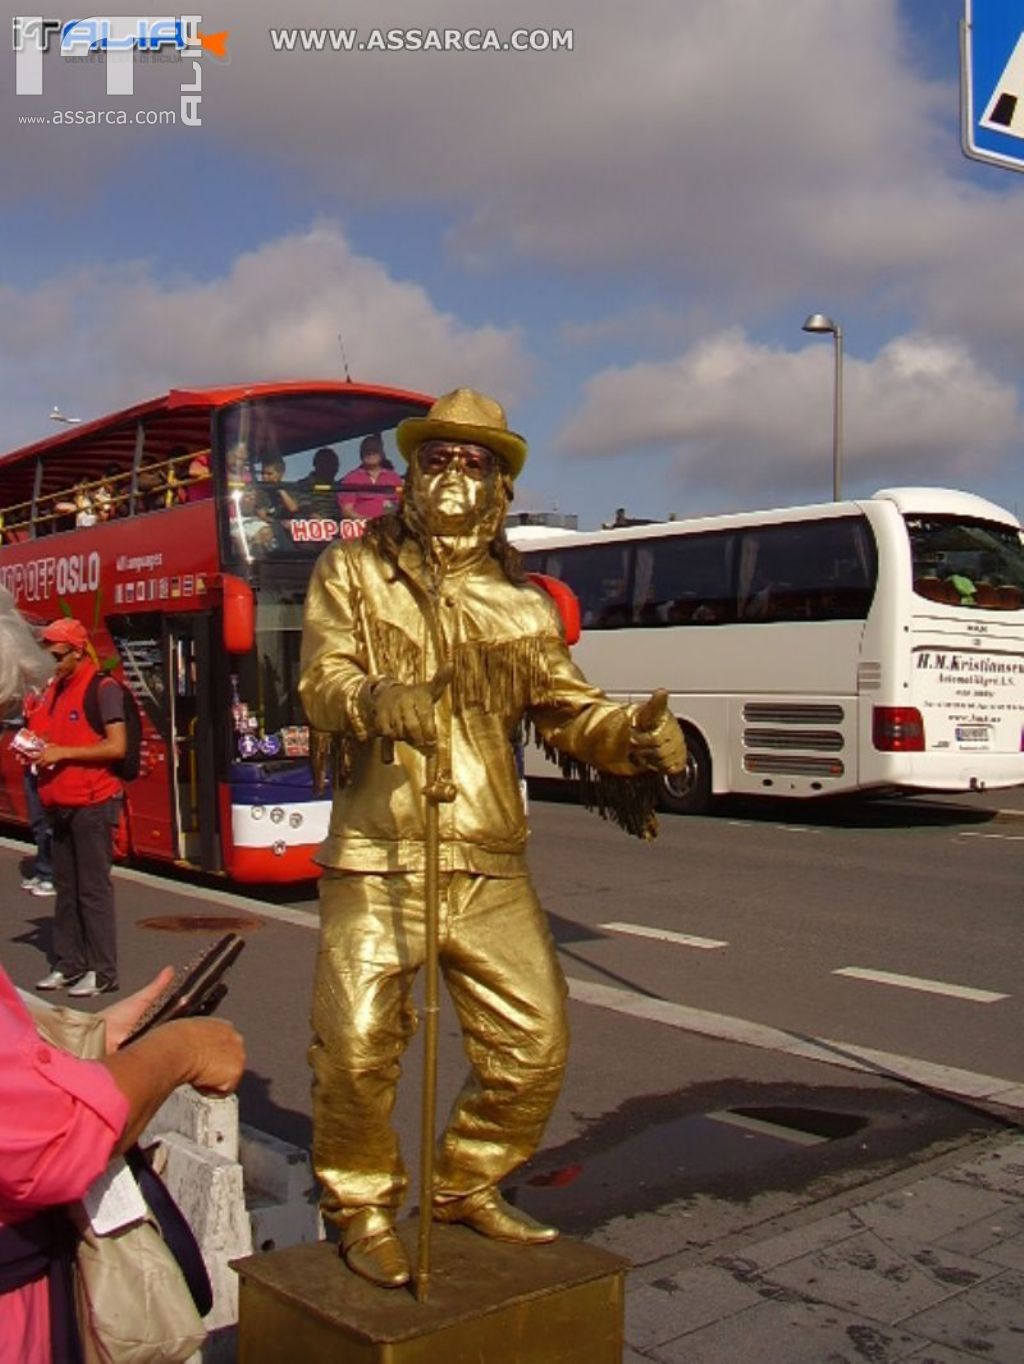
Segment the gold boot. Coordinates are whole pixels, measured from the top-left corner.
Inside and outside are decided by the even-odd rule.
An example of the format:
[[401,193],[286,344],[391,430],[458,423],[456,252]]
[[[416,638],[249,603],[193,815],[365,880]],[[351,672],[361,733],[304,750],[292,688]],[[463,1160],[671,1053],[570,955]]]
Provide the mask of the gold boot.
[[341,1254],[352,1271],[372,1283],[385,1288],[399,1288],[410,1280],[410,1266],[404,1249],[398,1237],[390,1214],[378,1208],[370,1208],[357,1213],[345,1223],[342,1235]]
[[453,1203],[435,1206],[433,1219],[448,1223],[461,1223],[489,1238],[517,1244],[532,1245],[550,1243],[559,1237],[558,1228],[543,1224],[508,1203],[495,1188]]

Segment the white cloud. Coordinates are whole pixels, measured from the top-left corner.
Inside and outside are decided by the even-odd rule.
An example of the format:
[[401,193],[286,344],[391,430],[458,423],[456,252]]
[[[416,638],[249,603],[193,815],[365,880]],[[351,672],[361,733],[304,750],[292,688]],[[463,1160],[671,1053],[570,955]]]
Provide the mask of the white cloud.
[[394,277],[380,262],[353,252],[339,229],[324,223],[304,233],[284,237],[238,257],[225,275],[206,282],[158,277],[148,263],[75,269],[33,290],[0,289],[5,321],[1,390],[8,443],[40,434],[41,420],[56,401],[65,413],[91,417],[180,385],[342,375],[337,336],[341,332],[354,378],[433,393],[465,383],[498,393],[509,404],[521,399],[530,381],[531,362],[517,329],[468,325],[436,307],[423,287]]
[[[955,79],[938,86],[915,66],[897,0],[686,0],[650,0],[630,13],[588,0],[563,0],[556,10],[538,0],[480,7],[479,0],[437,0],[427,16],[418,0],[394,0],[384,17],[376,0],[308,0],[292,12],[263,0],[221,0],[215,27],[229,29],[230,64],[205,63],[202,130],[26,128],[16,119],[32,102],[0,91],[7,190],[61,197],[130,193],[120,158],[130,149],[149,158],[155,174],[165,146],[224,147],[226,155],[264,167],[270,184],[281,174],[345,196],[346,204],[444,205],[454,221],[449,243],[464,264],[501,265],[513,258],[643,275],[690,302],[716,297],[748,317],[800,291],[835,307],[860,303],[867,290],[887,290],[923,324],[1024,352],[1024,299],[1005,282],[1015,277],[1017,245],[1024,235],[1024,200],[1001,192],[997,177],[978,188],[956,178]],[[274,52],[267,30],[296,22],[356,29],[363,41],[379,26],[572,29],[574,51],[531,54],[451,52]],[[48,61],[45,87],[65,103],[102,104],[102,72]],[[181,73],[150,67],[136,73],[136,105],[172,104]],[[187,204],[191,187],[177,182],[149,188]]]
[[[733,501],[761,502],[766,494],[822,496],[831,481],[833,348],[827,337],[793,352],[752,342],[740,329],[731,329],[712,336],[673,359],[605,370],[586,383],[579,408],[559,433],[558,448],[565,455],[594,457],[658,451],[670,454],[679,483],[696,492],[717,491]],[[862,492],[880,484],[918,483],[968,485],[995,472],[1023,431],[1015,388],[983,368],[961,344],[935,337],[909,334],[891,341],[869,362],[846,354],[844,366],[846,489]]]

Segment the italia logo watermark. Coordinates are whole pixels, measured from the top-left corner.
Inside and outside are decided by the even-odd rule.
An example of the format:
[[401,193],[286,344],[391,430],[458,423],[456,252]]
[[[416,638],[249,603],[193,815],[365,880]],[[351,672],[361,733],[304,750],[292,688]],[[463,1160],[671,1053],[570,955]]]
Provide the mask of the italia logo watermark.
[[181,121],[189,126],[201,126],[202,72],[201,56],[206,52],[223,59],[227,54],[227,33],[202,34],[200,14],[175,16],[97,16],[67,21],[34,16],[15,16],[12,22],[14,51],[16,55],[16,94],[28,96],[42,96],[44,56],[56,49],[64,59],[78,59],[102,52],[106,71],[106,95],[126,98],[134,93],[135,53],[147,54],[150,59],[170,48],[190,64],[189,76],[181,85]]

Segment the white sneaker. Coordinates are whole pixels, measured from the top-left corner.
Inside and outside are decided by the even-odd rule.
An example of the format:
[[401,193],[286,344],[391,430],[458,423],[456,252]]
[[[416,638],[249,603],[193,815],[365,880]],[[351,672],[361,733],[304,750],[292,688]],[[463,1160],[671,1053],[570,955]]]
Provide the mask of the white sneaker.
[[100,976],[94,971],[88,971],[83,976],[80,981],[68,991],[69,996],[78,998],[89,997],[110,992],[116,992],[119,988],[117,980],[111,977]]
[[67,976],[58,969],[54,969],[36,984],[35,988],[44,991],[61,989],[74,984],[85,977],[78,975]]
[[27,891],[32,891],[39,882],[39,877],[34,874],[31,876],[24,877],[21,882],[21,889]]
[[56,896],[56,890],[53,881],[46,878],[38,878],[33,886],[28,887],[29,893],[36,897]]
[[72,988],[68,990],[69,996],[78,997],[90,997],[99,993],[96,973],[88,970]]

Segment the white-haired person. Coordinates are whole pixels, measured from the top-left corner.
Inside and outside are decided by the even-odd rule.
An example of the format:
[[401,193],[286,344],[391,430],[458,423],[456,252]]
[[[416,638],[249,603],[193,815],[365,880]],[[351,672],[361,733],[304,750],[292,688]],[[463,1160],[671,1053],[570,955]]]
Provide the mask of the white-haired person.
[[[172,979],[166,966],[148,986],[102,1012],[106,1025],[107,1056],[99,1061],[81,1061],[43,1042],[8,974],[0,967],[0,1188],[0,1364],[79,1364],[83,1356],[75,1318],[71,1276],[73,1233],[63,1205],[80,1198],[105,1168],[111,1156],[131,1146],[162,1102],[179,1085],[189,1083],[206,1092],[224,1096],[235,1090],[244,1069],[244,1042],[229,1022],[207,1018],[178,1020],[159,1027],[129,1045],[121,1046],[143,1012]],[[44,681],[51,664],[17,611],[9,594],[0,588],[0,715],[17,707],[26,691]]]

